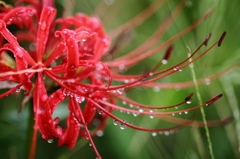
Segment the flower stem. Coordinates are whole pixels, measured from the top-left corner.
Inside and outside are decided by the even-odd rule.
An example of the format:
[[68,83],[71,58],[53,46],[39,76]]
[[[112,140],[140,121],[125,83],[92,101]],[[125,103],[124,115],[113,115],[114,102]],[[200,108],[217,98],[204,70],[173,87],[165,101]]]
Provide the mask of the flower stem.
[[[209,150],[209,151],[211,158],[212,159],[214,159],[213,148],[212,150],[212,145],[210,137],[209,130],[207,124],[206,117],[203,107],[200,108],[200,110],[202,115],[203,123],[204,121],[204,126],[206,134]],[[196,91],[197,98],[200,105],[203,103],[202,100],[200,93],[200,92],[197,81],[196,75],[194,69],[194,65],[193,63],[189,65],[191,71],[194,84]],[[191,51],[189,47],[187,47],[188,53],[189,58],[191,55]],[[190,58],[189,60],[191,63],[192,59],[192,58]]]
[[30,155],[30,154],[32,150],[32,136],[34,132],[33,133],[33,129],[34,123],[32,119],[34,118],[33,109],[33,102],[34,101],[30,100],[28,108],[27,108],[29,112],[28,121],[28,125],[26,126],[28,126],[26,134],[26,151],[25,158],[31,158],[29,157],[33,155]]

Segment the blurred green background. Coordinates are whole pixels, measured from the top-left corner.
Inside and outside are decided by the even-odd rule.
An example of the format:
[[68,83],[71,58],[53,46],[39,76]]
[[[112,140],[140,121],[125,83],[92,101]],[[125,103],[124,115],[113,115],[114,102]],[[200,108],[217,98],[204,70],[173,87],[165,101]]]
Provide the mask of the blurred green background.
[[[183,60],[187,58],[187,53],[186,46],[189,46],[193,52],[203,41],[208,33],[212,32],[212,37],[207,45],[209,46],[219,39],[223,31],[228,32],[221,47],[215,47],[204,56],[194,63],[194,69],[198,79],[212,75],[231,66],[240,60],[240,42],[240,22],[239,18],[240,12],[240,1],[231,1],[207,0],[193,1],[186,1],[186,5],[180,15],[166,31],[155,46],[162,43],[178,33],[201,17],[210,8],[214,8],[214,12],[197,27],[173,43],[174,47],[173,53],[167,65],[162,66],[159,70],[165,69],[173,66]],[[99,152],[104,159],[114,158],[115,159],[146,159],[150,158],[163,159],[206,159],[210,158],[209,150],[204,128],[186,127],[170,135],[160,135],[154,136],[149,132],[143,132],[128,128],[122,130],[117,126],[112,125],[114,120],[110,119],[102,137],[95,137],[94,141]],[[228,125],[209,128],[214,157],[217,159],[235,159],[240,158],[240,140],[239,97],[240,77],[238,68],[222,77],[206,85],[199,85],[199,92],[204,102],[221,93],[225,95],[219,100],[209,107],[204,107],[207,120],[220,120],[228,117],[233,116],[234,120]],[[30,143],[32,127],[27,127],[33,118],[29,104],[28,103],[20,114],[18,112],[23,95],[18,93],[4,98],[0,100],[0,158],[18,159],[27,158]],[[132,0],[128,1],[112,0],[92,0],[66,1],[56,0],[56,6],[59,11],[58,17],[63,13],[63,8],[73,12],[82,12],[90,15],[94,12],[102,21],[107,32],[109,32],[127,21],[139,13],[152,3],[154,0]],[[126,94],[127,96],[143,104],[154,106],[167,106],[182,102],[191,92],[195,93],[191,105],[184,105],[183,108],[193,107],[199,104],[196,95],[196,89],[193,87],[182,89],[162,89],[157,92],[149,88],[139,87]],[[179,2],[178,0],[166,0],[163,6],[139,26],[133,29],[124,44],[124,48],[120,49],[116,57],[126,54],[146,41],[172,12]],[[95,155],[92,149],[84,139],[79,139],[75,148],[71,150],[64,146],[58,147],[56,140],[51,144],[41,138],[40,133],[38,136],[36,158],[39,159],[45,158],[46,159],[54,158],[59,159],[72,158],[94,159]],[[122,113],[116,110],[114,114],[124,120],[135,125],[151,128],[167,128],[175,125],[156,118],[151,119],[149,116],[141,116],[135,117],[131,114]],[[154,56],[140,62],[132,68],[122,73],[126,74],[141,74],[155,66],[161,59],[165,49]],[[193,80],[190,68],[186,67],[182,71],[157,81],[157,82],[170,83],[189,81]],[[202,120],[202,116],[199,109],[188,113],[175,116],[186,119]],[[64,115],[67,106],[63,103],[58,110],[60,114]],[[99,11],[95,10],[100,2],[103,6]],[[118,104],[124,107],[128,107],[118,100]],[[203,47],[198,54],[205,51],[207,47]],[[175,111],[174,107],[171,111]]]

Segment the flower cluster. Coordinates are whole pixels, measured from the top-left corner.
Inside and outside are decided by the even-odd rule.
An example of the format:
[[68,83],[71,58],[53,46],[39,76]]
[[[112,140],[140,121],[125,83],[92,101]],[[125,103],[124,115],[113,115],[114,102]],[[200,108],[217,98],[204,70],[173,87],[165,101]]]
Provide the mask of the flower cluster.
[[[171,112],[161,112],[157,110],[176,107],[191,102],[192,93],[188,96],[180,103],[172,106],[162,107],[155,107],[140,104],[126,97],[124,89],[139,86],[158,88],[170,88],[173,86],[154,82],[160,79],[170,75],[184,68],[200,58],[216,45],[220,46],[226,33],[224,32],[220,39],[211,46],[204,52],[192,59],[202,46],[206,45],[211,35],[210,33],[199,47],[187,58],[176,65],[162,71],[156,71],[160,66],[167,63],[173,51],[173,46],[168,46],[174,41],[188,32],[195,27],[210,14],[211,10],[196,22],[163,44],[147,52],[147,46],[151,46],[156,42],[149,40],[146,44],[126,55],[116,59],[106,61],[108,56],[113,56],[109,50],[111,42],[110,38],[105,32],[99,19],[79,13],[71,17],[55,19],[57,9],[53,7],[53,1],[40,2],[34,1],[27,1],[29,6],[22,6],[23,0],[19,0],[14,8],[0,7],[1,12],[0,23],[0,50],[1,54],[0,69],[0,80],[10,83],[14,82],[17,85],[12,86],[8,91],[0,95],[1,98],[6,96],[16,91],[25,90],[26,99],[33,99],[33,107],[35,120],[31,154],[30,157],[34,157],[37,133],[38,129],[42,133],[42,138],[51,143],[53,138],[58,138],[58,144],[67,146],[73,148],[79,136],[88,139],[94,150],[98,158],[101,158],[96,148],[92,139],[93,136],[101,136],[108,118],[113,118],[115,126],[119,124],[122,130],[127,126],[139,130],[151,132],[166,132],[175,131],[189,124],[189,122],[170,128],[164,129],[151,129],[139,127],[131,124],[111,114],[115,109],[134,114],[140,114],[153,116],[183,113],[211,104],[220,98],[222,94],[216,96],[201,105],[183,110]],[[130,68],[142,60],[168,47],[162,60],[152,69],[148,72],[142,75],[126,75],[120,74],[123,68]],[[59,126],[60,118],[56,116],[53,120],[52,116],[57,106],[65,100],[68,101],[69,114],[67,118],[67,128],[65,129]],[[127,25],[114,32],[114,36],[121,37],[121,33],[132,28]],[[117,99],[130,104],[133,107],[130,109],[118,106]],[[94,130],[89,131],[89,127],[95,118],[101,119]],[[11,32],[7,26],[15,24],[19,29],[15,32]],[[14,56],[14,63],[10,64],[8,60],[10,51]],[[166,26],[157,30],[154,36],[157,37]],[[112,85],[112,80],[123,83],[119,85]],[[190,87],[191,85],[178,84],[179,87]],[[208,77],[214,79],[219,75]],[[203,81],[199,79],[199,84]],[[26,100],[22,103],[25,104]]]

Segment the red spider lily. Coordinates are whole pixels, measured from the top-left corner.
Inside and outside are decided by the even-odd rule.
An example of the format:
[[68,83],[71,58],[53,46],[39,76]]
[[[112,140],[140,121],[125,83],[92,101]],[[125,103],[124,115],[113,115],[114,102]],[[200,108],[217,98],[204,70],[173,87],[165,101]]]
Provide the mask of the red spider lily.
[[[31,5],[9,9],[2,8],[1,20],[0,20],[1,46],[0,50],[2,54],[6,54],[9,50],[14,55],[16,68],[8,66],[8,64],[3,57],[0,66],[0,77],[1,81],[13,81],[19,83],[6,92],[0,95],[0,97],[6,96],[20,89],[26,89],[26,95],[33,93],[33,104],[35,119],[34,131],[30,158],[34,157],[36,143],[37,129],[41,132],[42,138],[51,142],[53,138],[58,138],[58,144],[67,146],[73,148],[79,136],[88,139],[94,150],[98,158],[101,158],[93,142],[92,137],[96,135],[101,135],[106,124],[108,117],[113,118],[116,126],[118,123],[123,130],[127,126],[139,130],[151,132],[165,132],[175,131],[189,124],[194,121],[185,121],[175,127],[164,129],[153,129],[143,128],[130,124],[125,121],[120,119],[111,113],[115,110],[119,110],[130,113],[156,116],[187,112],[211,104],[222,97],[222,93],[216,96],[201,105],[183,110],[171,112],[153,112],[152,109],[163,109],[177,107],[186,103],[190,103],[193,94],[188,95],[181,103],[172,106],[162,107],[157,107],[142,105],[124,96],[125,89],[138,86],[167,88],[171,88],[173,85],[154,83],[154,81],[170,75],[186,67],[204,55],[216,45],[220,46],[226,33],[224,32],[218,41],[217,41],[204,52],[192,59],[203,45],[207,45],[209,39],[211,34],[209,34],[199,47],[188,58],[169,68],[162,71],[156,71],[161,65],[167,63],[173,51],[173,45],[168,48],[162,60],[152,69],[148,73],[141,75],[125,75],[119,74],[122,68],[130,68],[138,62],[160,51],[185,34],[195,27],[211,13],[212,9],[196,22],[178,34],[161,45],[149,51],[146,51],[148,47],[153,45],[156,41],[151,39],[157,39],[162,33],[171,23],[181,10],[182,5],[179,5],[171,18],[161,27],[156,32],[153,37],[139,48],[124,56],[110,61],[104,61],[104,57],[112,54],[108,52],[111,42],[98,19],[81,14],[66,18],[55,19],[56,11],[52,6],[52,3],[48,4],[29,1]],[[60,120],[59,116],[53,120],[52,115],[59,103],[64,101],[67,97],[69,101],[68,104],[69,114],[67,121],[67,129],[58,126]],[[36,44],[36,49],[28,50],[20,46],[20,41],[23,41]],[[95,129],[90,132],[88,127],[96,116],[100,119],[100,123]],[[11,33],[6,26],[14,24],[20,28],[25,28],[27,31],[22,30],[15,33]],[[117,98],[132,105],[133,109],[124,108],[117,105]],[[230,68],[208,78],[214,79],[233,68]],[[48,90],[55,84],[59,85],[58,89],[52,93]],[[112,80],[123,82],[127,84],[112,85]],[[176,84],[180,87],[190,87],[192,83],[188,84]],[[113,35],[120,34],[119,31],[115,31]],[[121,69],[118,71],[113,71],[116,67]],[[19,5],[25,1],[18,1]],[[84,108],[79,107],[84,104]],[[98,110],[101,114],[96,114]],[[119,30],[124,31],[125,28]],[[215,121],[212,125],[216,125]]]

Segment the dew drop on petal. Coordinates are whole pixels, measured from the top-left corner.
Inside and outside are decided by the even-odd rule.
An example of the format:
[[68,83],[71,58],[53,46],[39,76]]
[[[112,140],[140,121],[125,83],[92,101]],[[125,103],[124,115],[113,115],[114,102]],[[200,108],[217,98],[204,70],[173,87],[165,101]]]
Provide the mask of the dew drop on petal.
[[39,25],[41,26],[39,26],[42,31],[46,30],[47,26],[46,22],[40,22]]
[[48,98],[48,96],[47,95],[43,95],[41,98],[41,99],[44,103]]
[[119,68],[120,70],[124,70],[125,68],[125,66],[121,64],[120,63]]
[[124,83],[129,83],[129,81],[130,80],[126,79],[125,78]]

